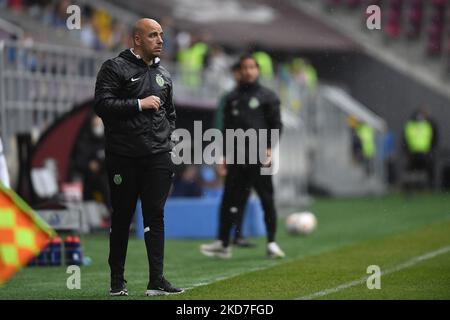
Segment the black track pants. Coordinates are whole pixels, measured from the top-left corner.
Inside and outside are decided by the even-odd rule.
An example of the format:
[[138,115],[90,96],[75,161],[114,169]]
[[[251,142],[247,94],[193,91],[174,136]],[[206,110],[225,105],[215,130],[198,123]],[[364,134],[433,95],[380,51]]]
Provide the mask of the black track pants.
[[111,221],[109,263],[112,275],[123,275],[127,249],[130,224],[135,210],[137,199],[141,199],[144,228],[144,235],[150,271],[150,281],[154,281],[163,275],[164,246],[164,207],[172,182],[174,167],[169,152],[164,153],[138,158],[130,158],[108,154],[106,159],[113,211]]
[[239,225],[243,218],[243,214],[251,189],[254,188],[260,198],[264,211],[264,217],[267,233],[268,242],[274,242],[275,238],[277,217],[276,210],[274,205],[272,176],[268,175],[261,175],[260,170],[260,166],[256,165],[227,165],[227,175],[225,181],[225,187],[220,210],[219,233],[219,239],[223,241],[224,245],[228,246],[230,239],[230,231],[233,225]]

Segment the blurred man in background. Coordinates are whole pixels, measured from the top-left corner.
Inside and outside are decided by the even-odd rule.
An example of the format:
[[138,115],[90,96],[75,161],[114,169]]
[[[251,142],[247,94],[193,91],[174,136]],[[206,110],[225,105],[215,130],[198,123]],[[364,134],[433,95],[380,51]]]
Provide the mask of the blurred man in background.
[[364,168],[368,176],[372,174],[374,170],[374,158],[376,151],[376,141],[375,132],[373,128],[368,124],[362,121],[357,121],[356,128],[355,127],[356,134],[360,142],[361,148],[361,157]]
[[[233,245],[239,247],[248,248],[256,246],[245,238],[242,232],[242,228],[244,212],[240,218],[237,222],[234,236]],[[220,130],[224,133],[223,126],[223,115],[226,101],[229,91],[219,99],[218,106],[214,114],[213,126]],[[234,79],[236,86],[233,90],[237,87],[240,81],[241,77],[240,70],[240,66],[238,62],[232,65],[230,69]],[[226,166],[224,162],[218,165],[218,172],[224,172],[226,175]]]
[[203,71],[205,66],[205,59],[208,53],[209,47],[203,36],[198,34],[193,36],[190,42],[190,46],[180,49],[177,55],[177,61],[180,67],[181,76],[183,84],[189,87],[194,88],[199,88],[202,84]]
[[194,165],[187,165],[181,173],[179,178],[175,180],[171,197],[202,197],[202,188],[199,182],[199,177],[198,168]]
[[419,110],[415,111],[405,125],[404,130],[404,144],[407,160],[407,170],[412,173],[421,172],[426,172],[429,187],[433,187],[434,179],[435,155],[438,143],[438,128],[426,108],[420,108]]
[[172,149],[171,135],[175,127],[176,114],[172,99],[173,95],[172,79],[166,69],[160,66],[160,56],[163,43],[163,32],[159,23],[151,19],[139,19],[133,29],[133,48],[122,51],[118,56],[105,62],[98,73],[95,91],[95,111],[104,121],[106,137],[106,161],[113,209],[110,236],[110,248],[109,263],[111,271],[111,284],[110,295],[128,295],[124,273],[130,223],[133,216],[138,198],[141,199],[144,224],[144,235],[150,271],[146,295],[162,295],[179,293],[184,290],[172,286],[163,276],[164,246],[164,209],[174,174],[174,166],[170,153]]
[[310,61],[304,58],[297,57],[292,60],[291,65],[291,71],[295,79],[302,87],[305,86],[309,93],[314,94],[317,88],[318,78],[317,72],[313,65],[310,62]]
[[367,123],[360,120],[352,115],[348,117],[347,122],[349,126],[352,142],[352,157],[354,162],[358,164],[362,164],[368,176],[374,173],[374,159],[376,152],[376,137],[374,128]]
[[[271,166],[272,156],[272,146],[269,140],[269,145],[266,151],[268,159],[266,163],[249,164],[249,142],[244,146],[245,150],[234,148],[237,153],[245,151],[246,164],[234,164],[227,163],[227,174],[225,180],[225,187],[221,206],[219,226],[219,240],[212,243],[202,245],[200,251],[207,256],[215,256],[226,259],[231,258],[230,233],[232,226],[242,221],[242,217],[251,189],[255,188],[261,200],[264,211],[264,217],[267,233],[267,255],[272,258],[281,258],[286,256],[275,241],[277,216],[273,196],[273,190],[272,175],[261,175],[261,166]],[[275,93],[259,84],[258,80],[259,72],[259,67],[254,57],[250,55],[245,55],[240,58],[239,62],[241,79],[238,87],[226,96],[224,110],[224,122],[223,129],[243,130],[254,129],[281,130],[280,102]],[[236,162],[236,153],[234,157]]]
[[[223,113],[225,105],[226,98],[229,93],[230,92],[227,92],[220,97],[217,107],[214,114],[213,127],[222,131],[223,127]],[[235,87],[239,84],[241,76],[240,75],[240,67],[238,63],[234,63],[231,67],[230,70],[232,74],[233,78],[235,82]]]
[[82,132],[78,138],[73,154],[74,160],[75,174],[81,176],[83,183],[83,200],[88,201],[92,200],[105,204],[109,209],[111,206],[109,197],[108,182],[105,161],[105,148],[104,127],[101,119],[97,115],[92,115],[88,124],[88,128]]

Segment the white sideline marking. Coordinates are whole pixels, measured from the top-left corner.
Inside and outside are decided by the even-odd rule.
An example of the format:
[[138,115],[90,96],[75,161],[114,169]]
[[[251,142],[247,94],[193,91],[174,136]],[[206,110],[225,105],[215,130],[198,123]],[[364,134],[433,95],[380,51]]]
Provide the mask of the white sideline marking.
[[185,291],[193,289],[197,287],[209,285],[223,280],[227,280],[234,277],[249,273],[251,272],[264,270],[276,266],[274,265],[266,265],[268,266],[250,268],[248,269],[244,272],[239,273],[235,273],[228,275],[224,276],[220,276],[218,277],[205,282],[202,282],[194,284],[190,287],[183,288]]
[[[405,262],[381,272],[381,275],[385,275],[397,272],[404,269],[409,268],[423,261],[431,259],[435,257],[446,253],[450,251],[450,246],[446,246],[434,251],[425,254],[420,256],[415,257]],[[294,299],[297,300],[310,300],[327,295],[352,287],[363,284],[368,280],[368,275],[361,278],[350,282],[348,282],[340,285],[334,288],[331,288],[320,291],[301,297]]]

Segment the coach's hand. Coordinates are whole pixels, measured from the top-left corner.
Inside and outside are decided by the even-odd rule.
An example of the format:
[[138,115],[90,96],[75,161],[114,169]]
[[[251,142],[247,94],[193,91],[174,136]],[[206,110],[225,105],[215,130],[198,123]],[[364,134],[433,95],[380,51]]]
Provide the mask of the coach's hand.
[[92,173],[98,173],[100,170],[100,165],[98,161],[96,160],[93,160],[89,161],[88,165],[89,169]]
[[152,95],[140,100],[142,110],[153,109],[157,110],[160,108],[161,102],[160,98],[157,96]]
[[265,167],[270,167],[272,164],[272,151],[271,149],[267,149],[266,156],[267,157],[265,162],[262,163],[262,166]]
[[217,172],[220,177],[225,177],[227,173],[227,171],[225,159],[224,157],[221,157],[218,162],[217,165]]

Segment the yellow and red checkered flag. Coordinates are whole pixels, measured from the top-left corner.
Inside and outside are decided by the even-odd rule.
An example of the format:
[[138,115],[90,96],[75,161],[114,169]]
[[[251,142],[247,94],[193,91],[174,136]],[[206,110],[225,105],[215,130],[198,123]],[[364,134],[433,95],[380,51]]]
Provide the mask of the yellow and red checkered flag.
[[12,190],[5,188],[0,182],[0,287],[34,257],[48,244],[51,237],[55,236],[55,232]]

